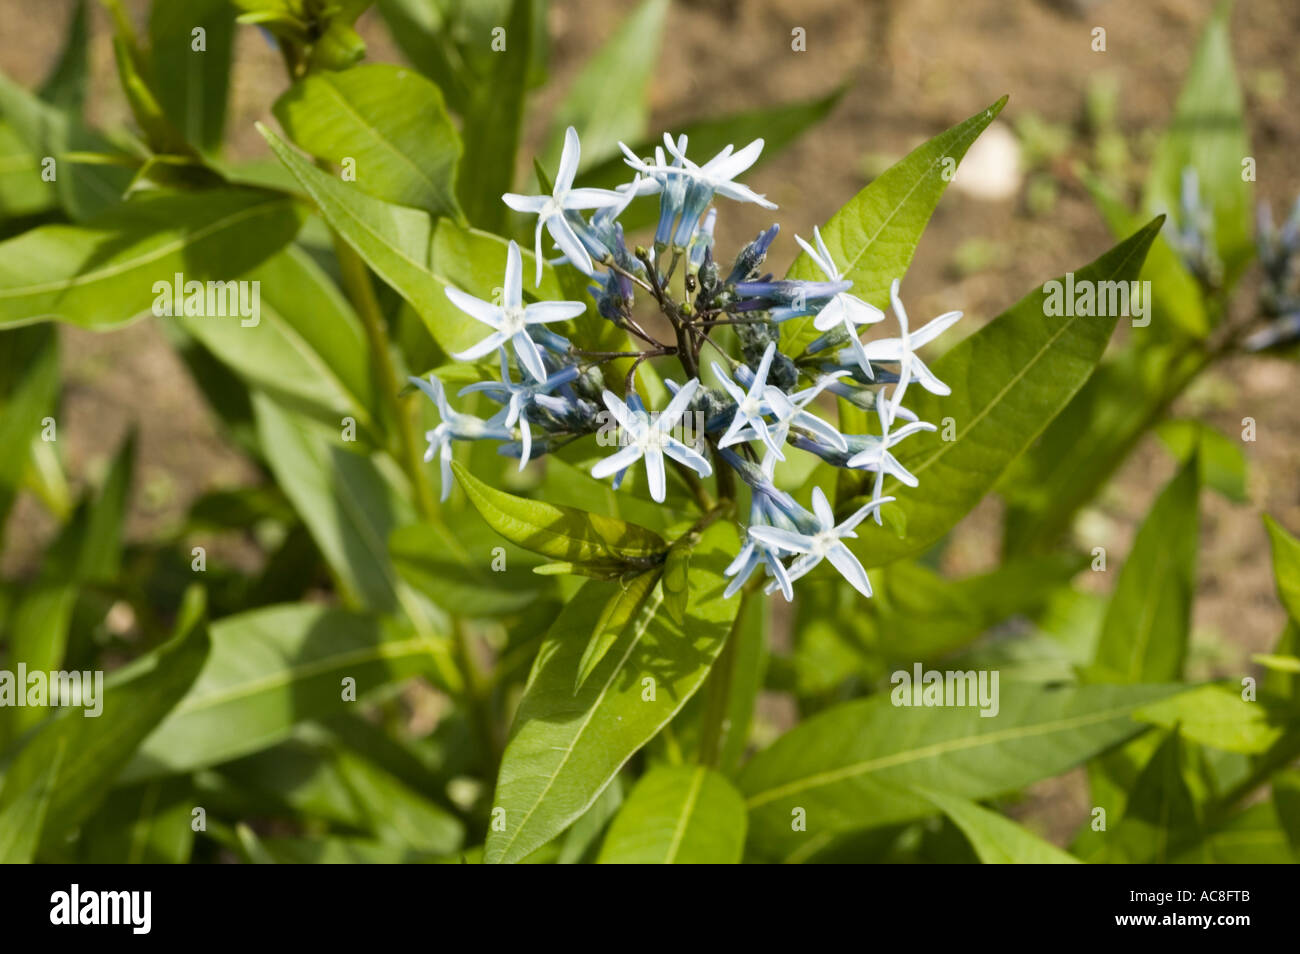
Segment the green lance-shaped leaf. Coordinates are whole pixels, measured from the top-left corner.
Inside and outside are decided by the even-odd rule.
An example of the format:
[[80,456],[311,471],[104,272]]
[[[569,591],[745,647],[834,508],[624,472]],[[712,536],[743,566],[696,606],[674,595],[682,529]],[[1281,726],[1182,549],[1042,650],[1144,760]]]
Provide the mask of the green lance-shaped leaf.
[[1175,681],[1181,677],[1189,639],[1199,527],[1198,493],[1199,489],[1198,463],[1194,456],[1159,496],[1139,532],[1121,571],[1105,617],[1089,681],[1126,683]]
[[588,168],[609,156],[619,153],[619,141],[634,142],[644,137],[649,116],[648,94],[658,53],[669,0],[643,0],[599,50],[590,58],[573,82],[554,114],[546,155],[547,165],[554,170],[558,162],[564,131],[569,126],[575,126],[582,142],[581,169]]
[[26,790],[0,808],[0,864],[28,864],[32,862],[39,846],[39,839],[66,745],[59,745],[43,773],[30,783]]
[[981,862],[985,864],[1077,864],[1079,860],[1032,833],[999,813],[983,807],[967,799],[937,792],[921,791],[922,795],[945,813],[966,837]]
[[743,798],[726,778],[708,767],[683,765],[655,767],[639,780],[610,826],[597,861],[603,864],[736,864],[741,860],[747,823]]
[[559,561],[586,564],[614,565],[625,564],[649,567],[661,561],[669,545],[657,534],[643,527],[616,519],[519,497],[496,490],[473,476],[459,463],[453,462],[452,467],[471,503],[489,525],[504,538],[524,548]]
[[[455,31],[449,18],[455,13],[493,12],[490,4],[473,7],[465,5],[445,11],[434,5],[417,0],[378,0],[377,8],[387,23],[394,42],[412,65],[433,80],[446,98],[448,106],[463,116],[469,103],[470,89],[474,84],[474,74],[456,41],[459,36],[480,35]],[[487,27],[489,33],[493,25],[499,25],[501,19],[495,19]]]
[[1300,624],[1300,541],[1290,534],[1271,516],[1266,515],[1264,519],[1272,547],[1273,568],[1278,595],[1291,620]]
[[55,844],[93,812],[138,747],[190,689],[208,654],[209,640],[203,592],[195,587],[187,593],[180,612],[174,639],[112,674],[102,685],[102,694],[94,700],[99,716],[88,716],[93,707],[64,707],[23,740],[6,769],[0,796],[0,813],[24,795],[62,751],[62,760],[50,795],[40,839],[41,845]]
[[189,862],[195,838],[192,810],[199,804],[190,780],[182,775],[151,781],[140,785],[114,788],[97,812],[83,825],[78,843],[77,861],[89,864],[183,864]]
[[1260,754],[1268,750],[1283,734],[1288,714],[1261,701],[1244,701],[1240,687],[1229,684],[1199,686],[1179,695],[1144,706],[1134,713],[1134,718],[1168,729],[1177,728],[1184,739],[1224,751],[1248,754]]
[[221,145],[226,115],[235,24],[235,9],[227,0],[188,0],[184,3],[161,2],[152,4],[148,26],[151,64],[156,96],[164,112],[189,143],[205,151],[215,150]]
[[1151,426],[1197,373],[1204,358],[1178,341],[1122,349],[1101,364],[1063,411],[1053,419],[1038,441],[1007,470],[997,486],[1009,503],[1004,535],[1004,551],[1009,554],[1043,553],[1052,550],[1071,525],[1078,510],[1096,495]]
[[1184,746],[1176,729],[1167,734],[1138,776],[1126,803],[1123,817],[1101,844],[1103,848],[1100,857],[1084,859],[1131,863],[1168,863],[1176,855],[1193,849],[1204,837],[1204,823],[1189,779]]
[[[1210,332],[1211,326],[1204,296],[1196,278],[1191,274],[1166,236],[1158,236],[1152,243],[1139,280],[1151,282],[1149,301],[1151,324],[1144,332],[1142,340],[1132,342],[1138,349],[1157,341],[1184,340],[1188,336],[1203,340]],[[1124,201],[1113,193],[1107,185],[1095,178],[1087,177],[1084,181],[1114,238],[1118,241],[1142,226],[1144,219],[1143,213],[1130,210]]]
[[[887,308],[890,283],[904,276],[930,217],[968,148],[999,113],[1007,101],[1005,96],[986,109],[923,144],[864,188],[822,227],[821,234],[842,278],[853,281],[853,294],[877,306]],[[820,334],[813,326],[813,317],[793,318],[782,324],[783,351],[796,356]],[[787,279],[825,281],[825,276],[805,252],[792,263]]]
[[240,278],[259,283],[258,319],[216,320],[206,317],[179,317],[176,322],[250,386],[258,388],[285,406],[337,426],[343,417],[353,417],[362,433],[373,433],[375,396],[364,331],[350,304],[307,252],[291,244]]
[[298,726],[291,740],[221,766],[218,770],[224,782],[235,790],[235,806],[244,814],[294,815],[298,818],[323,821],[345,829],[369,832],[382,840],[418,851],[442,856],[462,847],[464,826],[448,811],[361,753],[336,742],[316,724],[308,723]]
[[663,586],[665,597],[665,608],[676,622],[680,623],[684,621],[689,595],[689,579],[692,545],[675,545],[669,552],[665,560],[663,576]]
[[[951,417],[954,431],[946,441],[942,430],[911,436],[896,456],[921,482],[915,491],[899,485],[892,477],[885,480],[883,493],[896,495],[907,526],[904,538],[868,522],[858,529],[859,539],[850,545],[866,566],[877,566],[924,551],[955,525],[993,487],[1010,463],[1028,447],[1082,386],[1097,365],[1119,316],[1067,315],[1056,309],[1064,288],[1064,279],[1040,287],[974,334],[954,346],[930,366],[936,375],[952,388],[952,394],[942,398],[920,388],[909,389],[907,404],[923,420],[937,423]],[[1137,278],[1145,252],[1161,224],[1158,219],[1074,275],[1074,283],[1128,282]],[[842,505],[845,513],[863,504],[863,498],[855,498]]]
[[113,42],[119,84],[150,153],[154,155],[182,156],[191,159],[198,157],[181,132],[164,112],[145,70],[146,64],[144,57],[135,46],[134,40],[119,32]]
[[[114,584],[120,573],[123,531],[130,497],[136,442],[132,432],[115,455],[98,495],[80,506],[44,554],[39,577],[22,591],[13,608],[12,634],[8,648],[10,668],[21,662],[30,671],[50,672],[62,667],[73,621],[79,587],[85,583]],[[39,723],[47,714],[40,708],[25,707],[0,710],[0,738],[5,738],[7,729],[17,734]]]
[[0,222],[32,216],[46,216],[56,211],[58,204],[55,183],[44,182],[41,178],[41,159],[31,153],[0,113]]
[[[1176,686],[1103,686],[1045,689],[1023,684],[1000,686],[998,715],[986,719],[976,707],[896,707],[890,699],[906,688],[899,684],[893,692],[836,706],[792,729],[743,768],[738,781],[750,812],[750,850],[765,857],[799,858],[839,833],[915,819],[933,813],[931,804],[911,790],[918,787],[971,799],[991,797],[1058,774],[1139,733],[1143,726],[1129,717],[1136,707],[1178,691]],[[802,818],[807,830],[791,827]]]
[[678,626],[662,609],[662,589],[654,589],[634,624],[626,628],[576,695],[572,689],[585,644],[580,634],[592,632],[617,583],[588,581],[559,615],[542,645],[519,707],[499,773],[493,806],[502,824],[489,832],[484,859],[490,863],[519,861],[560,833],[585,812],[629,758],[665,726],[703,682],[732,627],[741,600],[721,598],[727,580],[722,574],[736,548],[735,530],[721,521],[704,532],[693,556],[691,594],[686,623]]
[[[462,116],[470,115],[475,104],[474,96],[499,64],[500,40],[509,44],[525,42],[507,27],[513,0],[483,0],[432,5],[426,0],[379,0],[376,6],[388,24],[393,39],[411,65],[431,78],[442,90],[453,110]],[[545,81],[549,42],[545,24],[546,0],[531,0],[533,29],[526,45],[530,47],[527,81],[528,88],[535,88]],[[504,37],[494,31],[505,29]]]
[[[142,194],[83,225],[43,225],[0,244],[0,327],[54,318],[93,329],[123,324],[159,303],[171,308],[176,273],[185,281],[232,281],[294,239],[302,219],[294,201],[283,195],[255,190],[229,189],[193,193],[163,192]],[[222,289],[222,304],[228,306],[230,289]],[[212,297],[205,288],[204,301]]]
[[77,0],[69,22],[63,47],[58,60],[46,76],[39,91],[40,98],[68,115],[77,116],[81,114],[86,92],[88,71],[88,44],[89,36],[86,0]]
[[29,449],[42,427],[42,420],[55,409],[59,388],[59,351],[57,335],[52,327],[38,326],[15,329],[0,334],[0,445],[9,449],[0,459],[0,532],[17,495],[31,456]]
[[[1203,840],[1173,853],[1170,862],[1177,864],[1191,863],[1236,864],[1295,864],[1300,856],[1293,851],[1281,818],[1281,809],[1266,801],[1253,804],[1207,832]],[[1273,785],[1276,798],[1280,776],[1274,778]]]
[[551,843],[559,845],[560,851],[556,864],[576,864],[594,861],[598,849],[611,820],[623,803],[625,796],[624,787],[620,778],[616,776],[587,811],[573,823],[560,841]]
[[288,604],[255,610],[223,619],[212,625],[212,651],[196,681],[181,703],[152,731],[123,775],[123,781],[135,781],[202,768],[262,749],[286,739],[298,722],[337,714],[352,703],[343,700],[344,678],[355,679],[356,698],[428,668],[428,645],[404,627],[372,617],[308,604]]
[[[271,130],[258,125],[273,151],[309,194],[330,226],[364,259],[368,266],[415,309],[440,347],[447,353],[462,351],[483,338],[488,329],[452,305],[444,293],[449,284],[489,301],[504,276],[507,241],[485,233],[462,229],[447,219],[438,220],[436,231],[427,213],[417,209],[395,205],[371,196],[357,186],[321,170],[293,150]],[[545,299],[563,298],[553,270],[547,267],[537,295]],[[524,251],[524,272],[530,272],[531,253]]]
[[473,119],[464,126],[464,161],[461,166],[458,188],[461,203],[471,224],[492,231],[500,231],[506,220],[507,208],[500,197],[512,187],[531,57],[531,34],[545,29],[544,23],[535,21],[533,0],[513,0],[508,20],[499,38],[505,42],[505,49],[495,49],[490,72],[473,87],[467,115]]
[[[76,114],[43,100],[0,73],[0,114],[33,157],[54,158],[54,187],[64,211],[75,221],[84,222],[120,203],[132,179],[131,166],[137,161],[122,154],[103,137],[87,128]],[[71,153],[97,153],[123,160],[125,164],[77,164],[67,155]],[[28,189],[41,189],[43,167],[33,165],[29,171]]]
[[388,202],[420,208],[434,215],[464,220],[455,195],[456,172],[461,155],[461,140],[447,113],[439,88],[411,69],[376,62],[343,71],[311,74],[299,81],[276,102],[273,112],[295,144],[314,156],[342,165],[345,159],[355,161],[355,184],[365,191]]
[[[634,574],[630,579],[618,578],[616,591],[611,595],[594,627],[578,666],[574,689],[576,694],[626,628],[631,625],[662,575],[657,568]],[[662,589],[663,598],[654,611],[667,610],[668,590],[666,584]],[[680,625],[683,621],[682,617],[668,613]]]
[[1274,775],[1272,780],[1273,798],[1277,827],[1284,831],[1288,846],[1294,854],[1294,859],[1300,859],[1300,771],[1292,770],[1285,770]]
[[1203,486],[1214,490],[1235,503],[1247,503],[1248,464],[1241,445],[1225,436],[1211,425],[1192,419],[1166,420],[1156,428],[1157,435],[1179,462],[1184,462],[1195,453],[1198,457],[1200,466],[1200,481]]
[[261,449],[278,483],[303,520],[337,580],[345,598],[354,604],[385,612],[401,606],[416,620],[419,614],[410,593],[391,565],[387,550],[388,539],[394,528],[414,522],[414,510],[402,490],[404,478],[380,455],[369,456],[348,449],[337,429],[320,425],[282,407],[261,392],[252,394]]
[[[1170,681],[1181,678],[1189,642],[1198,535],[1199,462],[1194,454],[1160,495],[1138,533],[1107,607],[1092,663],[1082,674],[1085,681],[1129,684]],[[1088,765],[1093,804],[1113,815],[1121,812],[1126,797],[1154,745],[1154,737],[1147,736]],[[1082,833],[1076,849],[1090,857],[1094,849],[1085,846],[1105,840],[1088,830]]]
[[1150,213],[1178,213],[1184,170],[1196,171],[1201,202],[1212,210],[1213,242],[1225,268],[1225,281],[1230,285],[1253,256],[1251,193],[1253,177],[1244,163],[1252,158],[1243,113],[1243,98],[1233,63],[1230,30],[1231,2],[1221,2],[1206,25],[1172,119],[1154,155],[1143,204]]
[[535,556],[504,541],[472,512],[466,511],[455,513],[444,511],[442,522],[414,524],[397,528],[389,537],[389,553],[398,574],[449,614],[474,618],[494,618],[508,616],[523,609],[549,589],[549,582],[533,571],[540,563]]

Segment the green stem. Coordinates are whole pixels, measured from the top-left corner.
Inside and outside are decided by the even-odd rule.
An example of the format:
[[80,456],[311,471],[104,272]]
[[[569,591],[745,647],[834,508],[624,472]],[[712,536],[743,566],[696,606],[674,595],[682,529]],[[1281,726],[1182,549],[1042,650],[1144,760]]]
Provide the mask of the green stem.
[[332,233],[334,248],[346,293],[360,316],[366,336],[377,380],[378,388],[392,426],[397,433],[401,463],[411,483],[418,511],[425,520],[435,518],[439,511],[424,471],[412,405],[403,404],[384,319],[365,265],[357,253],[336,233]]
[[490,704],[491,692],[485,685],[471,651],[471,638],[463,620],[457,620],[454,625],[455,636],[456,661],[465,681],[463,699],[472,723],[480,739],[487,760],[486,775],[495,777],[501,754]]

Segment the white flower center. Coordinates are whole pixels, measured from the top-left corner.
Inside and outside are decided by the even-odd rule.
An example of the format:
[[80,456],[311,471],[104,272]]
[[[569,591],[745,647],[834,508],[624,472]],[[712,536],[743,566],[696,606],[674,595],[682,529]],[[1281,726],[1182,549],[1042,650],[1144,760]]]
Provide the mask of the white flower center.
[[662,449],[667,439],[667,435],[656,427],[647,426],[643,432],[637,437],[637,444],[642,448],[643,452],[652,449]]
[[825,558],[828,552],[833,545],[838,542],[838,537],[833,528],[826,530],[820,531],[811,537],[810,550],[811,554],[819,558]]
[[508,335],[513,335],[524,330],[526,325],[524,306],[502,307],[502,318],[500,331]]

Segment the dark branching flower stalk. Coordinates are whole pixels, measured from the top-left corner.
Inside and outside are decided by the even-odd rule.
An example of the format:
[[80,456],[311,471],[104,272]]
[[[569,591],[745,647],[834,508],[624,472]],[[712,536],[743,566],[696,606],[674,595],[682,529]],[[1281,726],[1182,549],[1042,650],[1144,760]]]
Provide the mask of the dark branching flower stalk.
[[[451,442],[487,439],[501,441],[500,452],[526,463],[584,435],[616,450],[592,466],[592,476],[619,484],[634,465],[643,465],[651,498],[666,500],[666,459],[704,479],[726,470],[750,487],[752,500],[743,545],[726,572],[732,579],[725,596],[733,596],[760,566],[770,579],[765,590],[792,598],[792,583],[826,559],[860,593],[872,595],[867,573],[844,542],[869,515],[879,523],[886,474],[910,488],[919,482],[890,452],[903,438],[935,426],[918,420],[901,402],[912,383],[940,396],[951,393],[915,353],[962,317],[953,311],[912,332],[895,279],[889,297],[900,335],[864,342],[858,335],[887,315],[856,296],[817,228],[812,243],[794,237],[823,274],[824,281],[778,280],[761,269],[780,228],[774,224],[742,248],[726,271],[718,263],[714,242],[717,196],[774,209],[775,205],[735,179],[756,162],[764,143],[758,139],[736,152],[730,145],[702,166],[687,157],[687,138],[664,136],[664,145],[645,159],[622,147],[635,178],[616,190],[573,188],[581,148],[577,133],[569,128],[551,195],[502,197],[511,208],[536,215],[537,286],[542,278],[544,229],[562,256],[553,264],[568,264],[589,276],[598,314],[637,341],[638,351],[584,352],[545,325],[575,317],[587,308],[580,302],[523,303],[520,251],[511,241],[500,305],[447,288],[452,303],[491,330],[490,334],[455,358],[471,362],[498,351],[501,380],[472,384],[460,393],[480,392],[502,408],[487,421],[451,410],[438,379],[413,379],[437,404],[442,423],[428,434],[427,460],[441,458],[443,499],[450,491]],[[825,491],[815,486],[809,511],[774,483],[773,475],[788,446],[812,454],[838,468],[875,473],[870,501],[837,524]],[[673,395],[665,409],[651,413],[634,387],[636,366],[645,359],[678,357],[686,383],[665,382]],[[823,391],[875,412],[880,434],[844,434],[812,410]],[[632,201],[657,194],[660,212],[652,249],[627,249],[619,217]],[[781,350],[781,323],[809,315],[821,335],[798,356]],[[639,293],[649,296],[673,328],[674,341],[659,341],[636,320],[633,311]],[[613,360],[632,360],[620,397],[606,382],[604,371]],[[711,336],[718,327],[731,327],[743,353],[737,361]],[[699,376],[706,346],[715,385],[707,387]],[[511,378],[512,357],[520,379]]]

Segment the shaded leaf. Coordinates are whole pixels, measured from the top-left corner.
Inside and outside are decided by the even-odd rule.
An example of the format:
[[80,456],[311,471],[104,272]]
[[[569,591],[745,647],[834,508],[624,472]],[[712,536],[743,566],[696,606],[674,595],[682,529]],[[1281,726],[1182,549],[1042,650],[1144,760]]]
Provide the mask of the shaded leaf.
[[667,543],[655,533],[642,527],[611,518],[519,497],[496,490],[474,477],[459,463],[453,462],[452,467],[472,504],[495,531],[513,543],[556,560],[582,563],[639,565],[648,567],[659,561],[667,548]]
[[371,617],[309,604],[291,604],[261,609],[228,617],[212,625],[212,651],[192,687],[177,707],[151,732],[121,779],[126,782],[190,771],[263,749],[287,738],[296,723],[337,714],[354,703],[344,701],[342,679],[353,678],[357,697],[422,670],[428,664],[429,646],[406,628]]
[[1088,676],[1092,681],[1126,683],[1175,681],[1181,677],[1190,633],[1192,602],[1196,586],[1196,562],[1199,527],[1198,493],[1199,489],[1198,463],[1193,457],[1162,492],[1143,523],[1121,571],[1104,620],[1096,655]]
[[726,579],[721,575],[736,547],[733,528],[719,522],[705,531],[693,558],[692,592],[686,625],[678,627],[662,609],[662,590],[655,588],[634,624],[626,629],[576,695],[572,688],[584,645],[573,633],[591,632],[616,584],[588,581],[558,616],[541,648],[518,709],[497,782],[494,807],[504,810],[504,830],[489,832],[485,862],[517,862],[560,833],[587,810],[626,761],[661,730],[704,681],[731,628],[740,600],[722,600]]
[[970,800],[936,792],[922,791],[923,795],[941,809],[964,834],[982,863],[987,864],[1076,864],[1080,861],[1000,814],[983,807]]
[[61,708],[25,739],[6,768],[0,796],[0,812],[22,797],[62,751],[62,760],[51,792],[40,844],[53,845],[92,813],[139,745],[186,694],[207,657],[209,642],[202,590],[192,589],[187,595],[178,620],[177,634],[170,642],[118,670],[104,682],[102,695],[96,701],[103,707],[99,717],[88,717],[81,707]]

